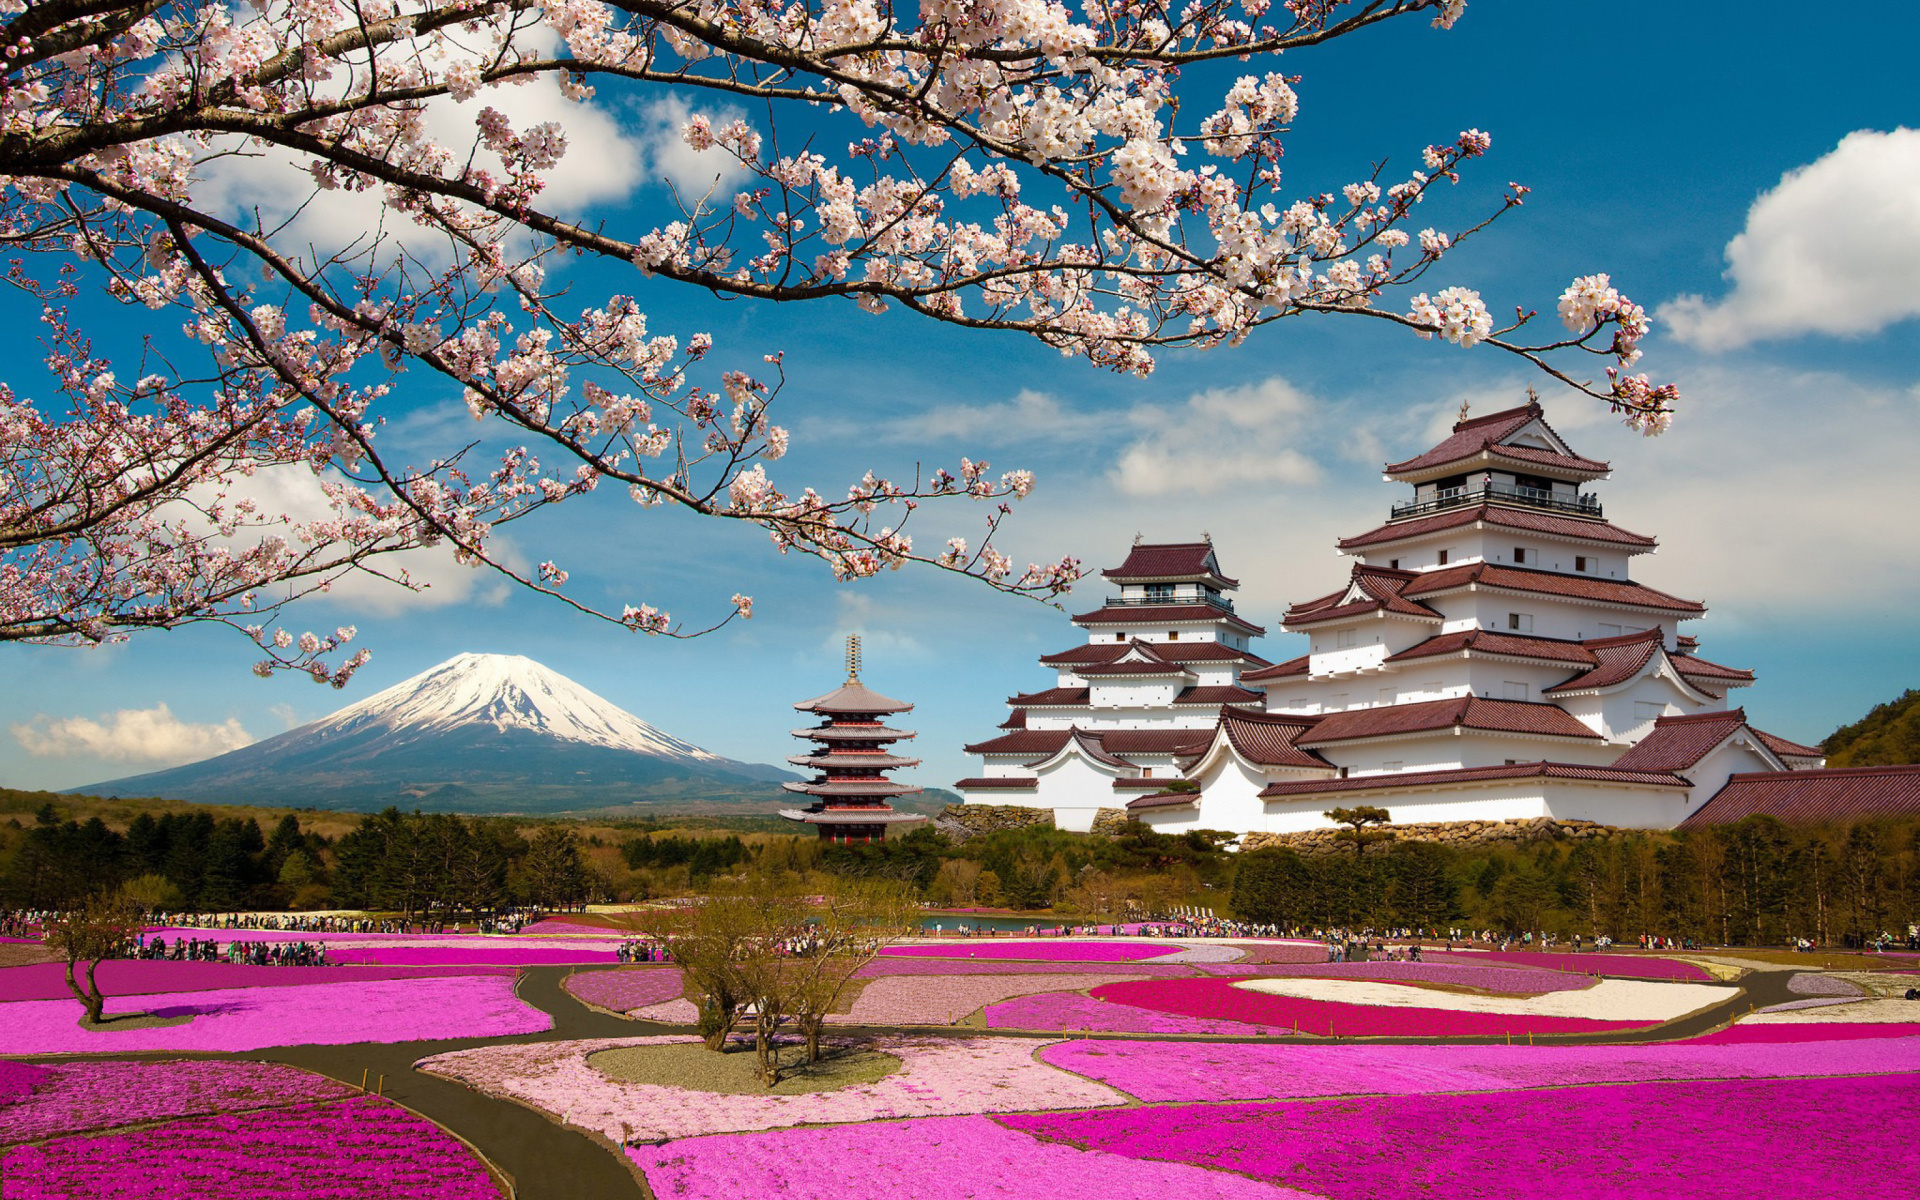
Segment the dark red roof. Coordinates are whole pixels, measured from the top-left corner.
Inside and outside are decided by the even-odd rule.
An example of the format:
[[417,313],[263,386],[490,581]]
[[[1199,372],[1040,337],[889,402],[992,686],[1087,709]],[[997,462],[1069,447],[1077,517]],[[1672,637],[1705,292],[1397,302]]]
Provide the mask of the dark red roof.
[[1362,534],[1338,540],[1336,546],[1343,551],[1389,544],[1428,533],[1448,530],[1483,521],[1489,524],[1552,536],[1582,539],[1610,544],[1650,549],[1657,545],[1656,539],[1625,530],[1601,520],[1581,518],[1495,504],[1482,504],[1381,526]]
[[1071,666],[1114,662],[1138,646],[1150,648],[1151,653],[1163,661],[1182,663],[1223,662],[1240,662],[1265,667],[1267,660],[1248,651],[1237,650],[1217,641],[1148,642],[1142,639],[1131,639],[1127,642],[1091,643],[1065,651],[1040,657],[1039,663],[1049,666]]
[[1133,626],[1191,622],[1222,622],[1254,636],[1264,635],[1264,628],[1246,621],[1227,609],[1205,602],[1186,604],[1160,605],[1107,605],[1091,612],[1074,616],[1072,622],[1084,625],[1124,625]]
[[1633,769],[1682,771],[1692,767],[1728,737],[1747,724],[1743,709],[1733,709],[1728,711],[1658,718],[1651,732],[1614,761],[1616,767]]
[[1312,656],[1308,654],[1273,665],[1242,673],[1241,678],[1244,682],[1259,682],[1276,679],[1308,675]]
[[1085,707],[1088,703],[1089,689],[1084,687],[1076,688],[1062,688],[1056,687],[1037,692],[1009,697],[1008,704],[1018,707]]
[[[1677,653],[1669,656],[1682,676],[1695,676],[1720,682],[1721,686],[1737,685],[1752,682],[1756,677],[1751,670],[1733,668],[1711,662],[1691,654]],[[1684,638],[1679,639],[1683,650],[1692,639]]]
[[1026,728],[1026,713],[1024,709],[1014,708],[1006,720],[997,727],[1006,730],[1018,730]]
[[850,741],[888,742],[918,737],[916,733],[888,728],[878,723],[861,723],[844,722],[790,731],[793,737],[825,742]]
[[1905,765],[1734,774],[1708,802],[1680,823],[1682,828],[1730,824],[1753,815],[1769,815],[1791,825],[1876,818],[1920,816],[1920,766]]
[[1234,705],[1259,703],[1265,699],[1263,693],[1229,685],[1188,687],[1182,690],[1173,700],[1174,705]]
[[1199,800],[1199,793],[1195,791],[1178,791],[1176,792],[1160,792],[1135,798],[1129,801],[1126,807],[1135,811],[1144,809],[1195,806]]
[[[1538,466],[1556,466],[1580,473],[1605,474],[1610,468],[1606,462],[1529,447],[1502,445],[1504,441],[1538,419],[1545,426],[1542,410],[1536,401],[1524,406],[1456,423],[1450,436],[1425,453],[1400,463],[1387,465],[1383,470],[1390,475],[1421,471],[1472,458],[1489,451],[1503,457]],[[1547,426],[1556,441],[1564,442]]]
[[[1284,624],[1290,626],[1343,618],[1374,612],[1384,612],[1430,620],[1442,620],[1441,614],[1430,608],[1406,598],[1405,593],[1418,579],[1417,572],[1354,564],[1347,589],[1292,607],[1283,619]],[[1357,591],[1360,595],[1352,600],[1347,598]]]
[[1015,754],[1033,758],[1044,758],[1057,752],[1076,732],[1098,739],[1105,751],[1114,755],[1145,754],[1175,754],[1195,745],[1203,745],[1212,735],[1212,729],[1124,729],[1090,730],[1064,729],[1044,730],[1022,729],[983,742],[964,746],[965,753],[974,754]]
[[1119,567],[1102,571],[1104,578],[1119,581],[1136,580],[1213,579],[1230,588],[1237,588],[1239,582],[1221,574],[1212,543],[1204,541],[1195,543],[1157,544],[1134,544],[1126,561]]
[[966,745],[964,751],[970,754],[1014,754],[1026,756],[1051,754],[1063,746],[1071,735],[1071,730],[1037,730],[1025,728],[978,743]]
[[906,712],[915,707],[910,703],[891,699],[869,689],[856,678],[850,678],[844,685],[829,694],[793,704],[795,709],[826,714],[877,714]]
[[956,781],[953,785],[956,789],[969,790],[1010,789],[1029,789],[1037,787],[1037,777],[993,777],[969,778]]
[[[1231,709],[1223,711],[1215,736],[1223,736],[1242,757],[1257,765],[1333,769],[1332,765],[1315,753],[1300,748],[1296,743],[1301,736],[1312,729],[1322,718],[1315,716],[1254,713]],[[1188,769],[1203,756],[1212,744],[1211,740],[1195,753],[1186,765]]]
[[1117,791],[1143,791],[1154,792],[1163,788],[1170,780],[1165,776],[1157,778],[1146,777],[1115,779],[1110,786]]
[[1464,696],[1438,700],[1342,711],[1323,715],[1316,727],[1298,740],[1301,746],[1318,746],[1358,739],[1428,731],[1458,727],[1485,731],[1598,740],[1600,735],[1553,704]]
[[1259,793],[1261,798],[1285,798],[1362,790],[1439,787],[1451,784],[1518,779],[1543,778],[1681,788],[1692,786],[1686,779],[1668,772],[1628,770],[1541,761],[1530,763],[1424,772],[1393,773],[1322,780],[1291,781],[1269,784]]
[[1485,587],[1574,598],[1672,612],[1705,613],[1704,603],[1682,599],[1630,581],[1608,580],[1480,562],[1426,572],[1406,586],[1402,594],[1413,599],[1475,584]]
[[1542,690],[1551,693],[1592,690],[1613,686],[1635,678],[1654,657],[1663,653],[1663,634],[1658,627],[1635,633],[1608,638],[1588,640],[1582,644],[1593,656],[1595,665],[1580,674]]
[[1465,652],[1590,665],[1597,661],[1581,642],[1479,629],[1474,629],[1436,636],[1387,658],[1386,662],[1401,662]]
[[1779,757],[1788,758],[1802,758],[1825,759],[1824,748],[1797,743],[1755,728],[1753,731],[1765,745]]

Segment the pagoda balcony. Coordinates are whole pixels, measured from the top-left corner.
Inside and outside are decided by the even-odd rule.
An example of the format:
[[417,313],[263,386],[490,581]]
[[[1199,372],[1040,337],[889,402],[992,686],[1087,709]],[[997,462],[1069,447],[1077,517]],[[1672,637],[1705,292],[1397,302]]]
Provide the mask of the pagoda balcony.
[[1233,600],[1222,596],[1204,594],[1199,596],[1185,595],[1176,597],[1160,596],[1110,596],[1103,603],[1110,607],[1167,607],[1200,604],[1207,604],[1228,612],[1234,612]]
[[1477,487],[1457,487],[1438,490],[1431,498],[1400,503],[1392,506],[1390,519],[1394,520],[1489,502],[1543,509],[1599,519],[1603,516],[1602,506],[1596,494],[1583,494],[1570,498],[1545,489],[1490,482]]

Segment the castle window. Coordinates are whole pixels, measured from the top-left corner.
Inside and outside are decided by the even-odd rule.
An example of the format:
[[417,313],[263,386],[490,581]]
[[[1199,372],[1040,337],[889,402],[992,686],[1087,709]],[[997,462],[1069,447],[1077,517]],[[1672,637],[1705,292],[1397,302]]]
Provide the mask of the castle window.
[[1148,584],[1145,588],[1145,599],[1150,602],[1172,602],[1175,597],[1175,585],[1168,583]]
[[1513,551],[1513,561],[1517,564],[1525,564],[1527,561],[1527,550],[1523,547],[1515,547]]
[[1444,549],[1438,551],[1437,560],[1438,565],[1447,565],[1450,557],[1450,550]]
[[1180,637],[1180,632],[1177,630],[1170,630],[1167,634],[1167,641],[1177,641]]
[[1503,681],[1503,698],[1508,700],[1525,701],[1530,700],[1530,687],[1525,681]]
[[1533,619],[1531,614],[1523,613],[1509,613],[1507,617],[1507,630],[1516,632],[1529,633],[1533,631]]
[[1400,563],[1399,559],[1395,558],[1395,559],[1390,560],[1389,567],[1391,569],[1399,569]]

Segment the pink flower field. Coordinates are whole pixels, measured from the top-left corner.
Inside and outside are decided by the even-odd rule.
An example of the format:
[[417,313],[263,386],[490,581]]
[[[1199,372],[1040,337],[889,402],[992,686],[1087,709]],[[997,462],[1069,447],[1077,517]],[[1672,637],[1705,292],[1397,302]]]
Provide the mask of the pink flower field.
[[[379,966],[257,966],[220,962],[212,963],[133,960],[110,960],[99,964],[96,978],[109,998],[121,996],[214,989],[367,982],[388,979],[438,978],[453,975],[484,974],[513,975],[513,967]],[[0,969],[0,1001],[69,999],[64,963],[45,963]]]
[[1089,1108],[1126,1103],[1123,1093],[1039,1061],[1034,1055],[1045,1042],[1012,1038],[883,1038],[859,1043],[902,1058],[904,1068],[875,1082],[806,1095],[724,1094],[622,1081],[599,1072],[588,1058],[604,1049],[696,1040],[684,1036],[653,1038],[599,1039],[485,1047],[439,1055],[419,1062],[416,1068],[517,1102],[576,1126],[594,1130],[613,1141],[654,1141],[809,1124],[850,1123],[919,1116],[958,1115],[1051,1108]]
[[1196,968],[1208,974],[1268,977],[1309,977],[1335,979],[1351,978],[1414,983],[1439,983],[1497,993],[1526,995],[1587,989],[1595,983],[1593,977],[1555,971],[1465,963],[1450,959],[1443,962],[1386,961],[1290,965],[1286,964],[1204,964]]
[[602,949],[585,946],[577,948],[542,946],[536,947],[497,943],[477,946],[412,947],[349,946],[330,949],[330,957],[339,963],[366,963],[390,965],[498,965],[521,966],[613,963],[618,961],[617,950],[610,948]]
[[1920,1037],[1920,1023],[1829,1023],[1763,1024],[1737,1024],[1714,1033],[1688,1040],[1693,1044],[1788,1043],[1842,1040],[1903,1038]]
[[1478,961],[1588,974],[1634,978],[1700,982],[1712,982],[1712,974],[1697,964],[1627,952],[1605,953],[1569,953],[1538,951],[1463,951],[1427,950],[1423,956],[1434,961]]
[[1724,1043],[1698,1039],[1645,1045],[1532,1046],[1478,1045],[1310,1045],[1265,1043],[1068,1041],[1052,1044],[1040,1053],[1043,1061],[1113,1087],[1149,1103],[1306,1098],[1367,1094],[1412,1095],[1440,1092],[1471,1092],[1610,1083],[1841,1075],[1920,1070],[1920,1038],[1894,1042],[1868,1039],[1806,1043]]
[[1033,1114],[999,1118],[1007,1127],[1051,1140],[1135,1158],[1203,1165],[1334,1200],[1402,1200],[1409,1195],[1504,1200],[1591,1200],[1595,1197],[1643,1196],[1746,1200],[1754,1196],[1853,1191],[1865,1164],[1871,1164],[1873,1193],[1897,1197],[1920,1190],[1920,1156],[1890,1151],[1920,1137],[1920,1107],[1912,1103],[1920,1074],[1814,1079],[1639,1083],[1600,1088],[1555,1088],[1460,1095],[1409,1095],[1323,1101],[1140,1108],[1081,1114]]
[[880,952],[887,957],[917,957],[1002,960],[1009,959],[1060,962],[1133,962],[1166,957],[1179,953],[1183,948],[1176,944],[1146,941],[1000,941],[989,939],[960,939],[949,943],[888,946]]
[[1259,1028],[1240,1021],[1181,1016],[1123,1004],[1110,1003],[1075,992],[1058,991],[1022,997],[985,1008],[985,1021],[989,1028],[1055,1031],[1085,1030],[1094,1032],[1181,1035],[1249,1036],[1262,1032]]
[[851,1006],[848,1023],[950,1025],[992,1002],[1038,992],[1091,987],[1105,983],[1141,978],[1106,973],[1075,975],[1050,974],[1022,975],[1008,973],[999,975],[973,975],[956,977],[920,976],[887,977],[869,982]]
[[4,1063],[5,1068],[35,1072],[31,1094],[0,1105],[0,1144],[10,1144],[94,1130],[209,1113],[347,1098],[358,1090],[319,1075],[280,1064],[210,1060],[135,1061],[59,1063],[32,1067]]
[[183,1025],[120,1030],[88,1030],[78,1027],[82,1007],[73,999],[20,1001],[0,1005],[0,1054],[29,1055],[76,1053],[124,1053],[155,1050],[246,1051],[270,1046],[505,1036],[543,1031],[551,1027],[551,1018],[516,998],[511,977],[463,974],[454,976],[155,994],[109,1004],[108,1012],[142,1011],[158,1016],[191,1016]]
[[615,970],[574,972],[565,979],[563,986],[569,993],[584,1002],[617,1012],[626,1012],[680,997],[684,991],[680,968],[669,966],[642,966]]
[[140,1197],[144,1200],[282,1200],[294,1196],[349,1200],[497,1200],[501,1192],[484,1166],[463,1145],[429,1122],[391,1103],[368,1096],[336,1103],[207,1116],[121,1132],[63,1138],[9,1149],[0,1161],[9,1200],[72,1200],[77,1197]]
[[854,977],[864,979],[909,975],[936,975],[957,976],[973,974],[1000,975],[1015,971],[1026,975],[1048,973],[1075,974],[1107,972],[1132,976],[1189,977],[1197,970],[1223,969],[1217,964],[1196,965],[1168,964],[1161,962],[1046,962],[1023,960],[1014,965],[1002,960],[981,960],[893,957],[882,957],[861,968]]
[[1568,1017],[1464,1012],[1440,1009],[1362,1005],[1261,994],[1234,987],[1228,978],[1208,978],[1108,984],[1092,990],[1093,999],[1180,1016],[1229,1021],[1320,1036],[1483,1037],[1534,1034],[1588,1033],[1649,1027],[1653,1022],[1617,1022]]
[[738,1136],[701,1137],[627,1150],[656,1195],[697,1200],[725,1200],[777,1196],[793,1200],[892,1200],[908,1194],[919,1200],[1025,1200],[1049,1195],[1081,1200],[1309,1200],[1296,1193],[1223,1172],[1043,1142],[981,1116],[962,1116],[816,1129],[806,1128]]

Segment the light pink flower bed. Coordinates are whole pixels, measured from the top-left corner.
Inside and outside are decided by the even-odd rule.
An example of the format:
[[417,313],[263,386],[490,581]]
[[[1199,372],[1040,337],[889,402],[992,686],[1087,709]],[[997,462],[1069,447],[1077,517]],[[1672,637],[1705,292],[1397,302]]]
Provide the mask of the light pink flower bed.
[[1842,1040],[1882,1039],[1920,1037],[1920,1023],[1894,1024],[1837,1022],[1833,1023],[1757,1024],[1737,1024],[1711,1034],[1687,1040],[1687,1044],[1788,1043]]
[[272,1046],[507,1036],[550,1029],[551,1018],[516,998],[509,976],[464,974],[450,977],[158,994],[109,1005],[108,1012],[140,1011],[159,1016],[192,1016],[191,1022],[175,1026],[105,1031],[80,1029],[81,1006],[74,1000],[21,1001],[0,1005],[0,1053],[23,1055],[77,1053],[122,1053],[157,1050],[243,1051]]
[[1009,959],[1061,962],[1130,962],[1167,957],[1179,953],[1183,948],[1177,944],[1143,941],[1017,941],[1003,942],[986,939],[961,939],[950,943],[891,946],[882,949],[882,956],[1004,960]]
[[129,1061],[58,1063],[29,1068],[41,1073],[30,1095],[0,1106],[0,1145],[118,1126],[210,1113],[344,1098],[358,1093],[357,1089],[316,1074],[281,1064],[216,1060]]
[[988,1028],[1055,1031],[1084,1031],[1162,1035],[1212,1035],[1246,1037],[1269,1031],[1237,1020],[1221,1020],[1177,1015],[1124,1004],[1109,1003],[1077,992],[1047,992],[988,1006],[984,1015]]
[[626,1015],[634,1019],[672,1025],[696,1025],[699,1018],[699,1010],[692,1000],[681,997],[627,1011]]
[[[442,966],[256,966],[223,962],[209,963],[134,960],[112,960],[101,963],[95,976],[112,1005],[111,997],[195,990],[369,982],[374,980],[432,978],[476,974],[514,975],[512,966],[465,968]],[[72,998],[65,981],[65,963],[60,962],[0,969],[0,1002]]]
[[415,1064],[417,1068],[522,1104],[614,1140],[653,1141],[808,1124],[850,1123],[916,1116],[956,1115],[1050,1108],[1092,1108],[1126,1103],[1122,1093],[1038,1061],[1034,1055],[1043,1043],[1015,1038],[882,1038],[859,1044],[902,1058],[904,1068],[876,1082],[819,1093],[791,1095],[727,1095],[615,1080],[591,1066],[587,1057],[603,1049],[697,1040],[682,1036],[600,1039],[483,1047],[434,1056]]
[[1373,1094],[1404,1095],[1674,1080],[1812,1077],[1920,1070],[1920,1039],[1893,1042],[1868,1040],[1791,1044],[1715,1044],[1700,1040],[1643,1045],[1539,1046],[1469,1045],[1317,1045],[1244,1043],[1071,1041],[1051,1044],[1040,1054],[1043,1060],[1126,1092],[1148,1103],[1281,1099]]
[[1528,995],[1587,989],[1596,982],[1594,977],[1554,971],[1464,963],[1451,960],[1435,963],[1400,961],[1325,963],[1314,965],[1256,964],[1209,964],[1197,968],[1209,974],[1273,978],[1296,977],[1339,979],[1360,979],[1412,983],[1442,983],[1496,993]]
[[983,1117],[963,1116],[817,1129],[791,1129],[745,1136],[702,1137],[627,1150],[656,1195],[699,1200],[734,1200],[777,1196],[790,1200],[895,1200],[903,1194],[926,1200],[1031,1200],[1035,1197],[1071,1197],[1075,1200],[1310,1200],[1303,1194],[1231,1174],[1180,1164],[1156,1162],[1044,1142]]
[[1292,964],[1325,963],[1327,959],[1326,947],[1322,942],[1231,942],[1227,944],[1240,949],[1243,953],[1242,962],[1257,963]]
[[574,972],[563,981],[564,989],[583,1002],[618,1012],[626,1012],[680,997],[684,987],[681,969],[671,966],[638,966],[613,970]]
[[870,981],[855,1000],[845,1022],[857,1024],[901,1024],[950,1025],[986,1005],[1016,996],[1062,989],[1078,989],[1143,977],[1101,973],[1076,975],[1049,974],[942,977],[936,976],[901,976]]
[[1444,950],[1426,950],[1422,956],[1437,961],[1469,960],[1598,975],[1681,981],[1712,982],[1715,978],[1706,969],[1693,963],[1623,952],[1609,953],[1587,953],[1535,951],[1463,951],[1450,953]]
[[863,979],[911,975],[1003,975],[1014,969],[1024,975],[1051,973],[1078,974],[1105,972],[1140,977],[1189,977],[1197,970],[1226,970],[1224,965],[1191,966],[1158,962],[1049,962],[1021,961],[1015,966],[1004,961],[924,958],[888,957],[878,959],[861,968],[854,978]]
[[619,960],[615,949],[548,947],[525,947],[508,944],[491,945],[436,948],[418,947],[352,947],[330,948],[330,957],[341,963],[367,963],[391,965],[474,965],[493,964],[518,966],[615,963]]

